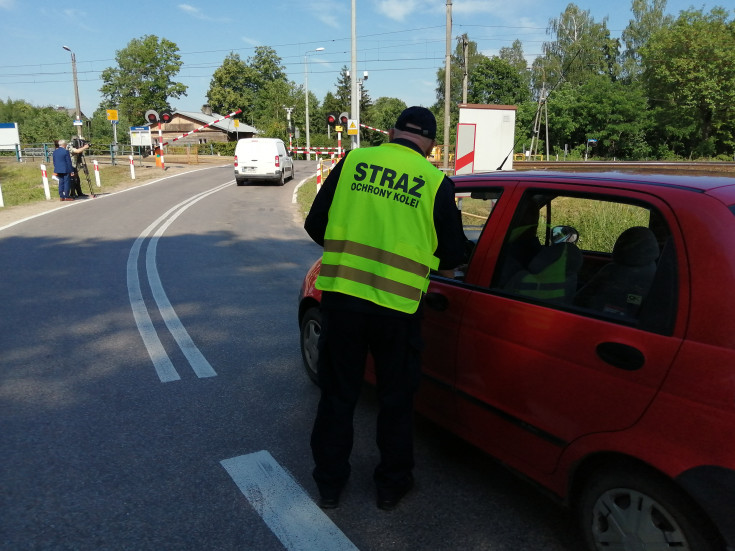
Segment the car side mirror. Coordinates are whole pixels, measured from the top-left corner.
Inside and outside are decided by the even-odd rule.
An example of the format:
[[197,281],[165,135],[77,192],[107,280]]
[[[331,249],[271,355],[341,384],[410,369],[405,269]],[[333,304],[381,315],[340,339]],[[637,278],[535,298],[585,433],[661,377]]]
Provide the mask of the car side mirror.
[[579,238],[579,233],[574,227],[561,225],[559,226],[554,226],[551,230],[551,241],[553,244],[564,243],[576,243]]

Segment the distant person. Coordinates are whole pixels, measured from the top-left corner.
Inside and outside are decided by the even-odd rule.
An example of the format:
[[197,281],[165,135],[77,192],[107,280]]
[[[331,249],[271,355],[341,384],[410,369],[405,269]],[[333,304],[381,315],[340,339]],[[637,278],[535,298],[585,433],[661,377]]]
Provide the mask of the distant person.
[[390,143],[352,150],[335,166],[317,195],[304,224],[313,240],[324,247],[321,270],[315,286],[322,291],[322,331],[319,342],[318,377],[321,395],[310,443],[315,464],[313,475],[320,493],[321,508],[337,508],[341,492],[352,471],[349,460],[353,444],[353,415],[363,383],[365,361],[369,350],[374,360],[379,406],[376,439],[381,458],[373,473],[379,509],[392,510],[413,486],[413,399],[421,377],[421,300],[428,287],[430,270],[437,269],[445,277],[454,277],[454,269],[464,261],[465,240],[455,199],[453,182],[425,158],[435,145],[436,121],[433,114],[423,106],[404,109],[389,133]]
[[81,177],[80,168],[83,168],[85,162],[82,156],[87,149],[89,149],[89,143],[84,142],[84,138],[80,136],[80,140],[85,144],[78,148],[74,148],[73,141],[67,145],[67,149],[72,157],[74,169],[70,178],[70,196],[74,198],[86,198],[88,196],[82,192],[81,185]]
[[60,201],[73,201],[74,199],[70,197],[70,179],[71,175],[74,171],[70,154],[67,148],[67,140],[61,139],[53,153],[52,157],[54,168],[54,174],[58,179],[59,183],[58,185]]

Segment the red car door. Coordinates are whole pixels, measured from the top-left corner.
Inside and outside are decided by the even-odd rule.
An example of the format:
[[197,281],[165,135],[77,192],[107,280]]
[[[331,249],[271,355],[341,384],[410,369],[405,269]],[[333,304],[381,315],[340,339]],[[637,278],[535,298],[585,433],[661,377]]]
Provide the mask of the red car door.
[[[553,303],[493,288],[493,271],[498,272],[503,256],[499,239],[487,248],[488,257],[492,259],[462,302],[463,309],[456,343],[456,387],[462,435],[498,458],[524,471],[551,472],[564,448],[583,435],[606,431],[620,431],[634,424],[654,397],[680,346],[684,330],[682,315],[668,331],[654,331],[610,317],[610,313],[594,312],[575,307],[572,297],[567,304]],[[648,195],[570,185],[556,187],[547,196],[560,206],[559,196],[568,193],[573,201],[603,199],[602,206],[635,211],[633,216],[646,216],[666,228],[658,231],[661,240],[669,243],[668,250],[674,250],[672,265],[678,270],[676,296],[667,298],[685,313],[687,304],[684,250],[675,219],[663,201]],[[524,197],[544,198],[544,189],[522,183],[508,198],[516,221]],[[504,226],[497,234],[510,235],[512,222],[509,215],[489,221]],[[590,228],[587,235],[581,232],[579,248],[590,258],[596,255],[584,250],[583,243],[595,242]],[[560,208],[541,206],[541,215],[554,217]],[[565,218],[564,224],[574,224],[574,219]]]

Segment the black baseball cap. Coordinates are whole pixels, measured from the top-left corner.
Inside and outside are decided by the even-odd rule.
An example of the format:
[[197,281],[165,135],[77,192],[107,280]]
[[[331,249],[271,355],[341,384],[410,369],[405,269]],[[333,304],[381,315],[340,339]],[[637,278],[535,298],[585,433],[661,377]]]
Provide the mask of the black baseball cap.
[[[427,108],[418,106],[413,106],[405,109],[399,116],[394,126],[397,130],[413,133],[431,139],[435,139],[437,126],[435,117]],[[407,126],[409,124],[414,126]]]

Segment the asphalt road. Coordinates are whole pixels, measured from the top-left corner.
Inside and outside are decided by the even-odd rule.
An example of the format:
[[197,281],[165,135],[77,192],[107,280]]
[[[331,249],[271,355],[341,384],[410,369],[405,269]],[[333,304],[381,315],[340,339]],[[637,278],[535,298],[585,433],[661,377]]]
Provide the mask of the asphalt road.
[[196,550],[275,549],[446,550],[460,549],[569,551],[580,548],[572,520],[565,511],[482,454],[420,418],[416,422],[417,488],[391,513],[376,509],[371,476],[376,460],[374,433],[376,407],[371,388],[366,388],[357,412],[353,472],[339,508],[326,514],[315,506],[308,438],[319,393],[302,370],[295,303],[302,276],[321,250],[308,239],[291,198],[296,185],[315,170],[315,163],[297,162],[297,177],[283,187],[264,185],[235,186],[231,166],[170,175],[160,181],[94,200],[79,201],[8,226],[0,225],[0,508],[0,548],[11,550]]

